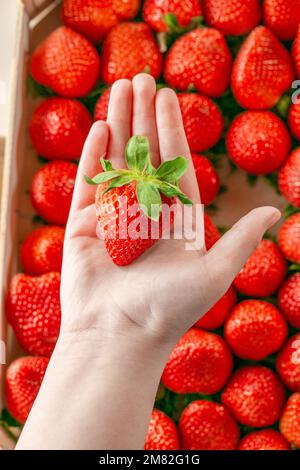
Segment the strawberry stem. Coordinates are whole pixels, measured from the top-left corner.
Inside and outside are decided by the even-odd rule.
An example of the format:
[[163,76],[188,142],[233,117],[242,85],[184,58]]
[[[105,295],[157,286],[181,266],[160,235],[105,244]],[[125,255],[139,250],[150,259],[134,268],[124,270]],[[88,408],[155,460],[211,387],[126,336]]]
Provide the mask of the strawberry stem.
[[118,170],[114,169],[110,161],[101,157],[100,161],[104,171],[93,177],[85,176],[85,180],[89,184],[97,185],[109,182],[109,185],[104,194],[116,187],[122,187],[136,180],[136,192],[138,201],[144,213],[150,218],[154,220],[158,220],[162,210],[162,206],[161,193],[169,198],[173,197],[177,197],[182,204],[193,205],[192,201],[179,189],[179,182],[182,176],[186,173],[188,166],[188,162],[185,158],[180,156],[168,161],[164,162],[156,169],[152,164],[150,154],[150,147],[147,137],[141,136],[134,136],[128,142],[126,148],[125,157],[128,169]]
[[174,13],[167,13],[164,17],[164,21],[166,24],[168,28],[168,32],[169,34],[178,36],[188,32],[192,30],[202,26],[203,22],[203,17],[199,16],[195,17],[192,18],[189,24],[185,27],[180,26],[180,25],[176,16]]

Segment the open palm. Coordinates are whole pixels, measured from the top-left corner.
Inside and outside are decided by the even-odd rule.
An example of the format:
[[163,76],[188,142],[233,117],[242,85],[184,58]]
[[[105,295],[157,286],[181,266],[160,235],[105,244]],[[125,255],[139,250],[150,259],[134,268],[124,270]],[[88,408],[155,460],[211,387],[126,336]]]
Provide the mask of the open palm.
[[95,200],[95,187],[90,187],[84,182],[83,174],[94,175],[100,171],[100,158],[104,153],[116,168],[124,168],[125,147],[131,135],[145,135],[149,139],[153,164],[155,165],[179,155],[185,156],[190,162],[188,171],[182,180],[181,189],[196,203],[200,203],[199,193],[176,95],[172,90],[165,88],[156,92],[155,80],[147,74],[139,74],[132,81],[120,80],[112,86],[107,122],[99,121],[94,124],[87,139],[80,162],[66,234],[63,263],[61,296],[63,317],[61,332],[99,330],[109,335],[122,325],[126,327],[138,326],[163,338],[171,334],[178,337],[215,303],[227,289],[261,238],[265,230],[279,218],[279,213],[275,208],[266,207],[254,210],[235,225],[209,252],[186,249],[186,240],[161,240],[130,266],[122,267],[114,265],[96,234]]

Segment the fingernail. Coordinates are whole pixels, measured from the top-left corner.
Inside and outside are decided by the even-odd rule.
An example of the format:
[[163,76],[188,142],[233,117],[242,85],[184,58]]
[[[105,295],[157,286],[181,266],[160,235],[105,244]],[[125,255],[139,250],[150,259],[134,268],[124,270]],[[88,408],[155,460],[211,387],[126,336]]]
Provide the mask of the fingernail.
[[268,226],[270,227],[272,226],[280,220],[282,215],[280,211],[279,210],[274,208],[274,209],[270,214],[268,222]]

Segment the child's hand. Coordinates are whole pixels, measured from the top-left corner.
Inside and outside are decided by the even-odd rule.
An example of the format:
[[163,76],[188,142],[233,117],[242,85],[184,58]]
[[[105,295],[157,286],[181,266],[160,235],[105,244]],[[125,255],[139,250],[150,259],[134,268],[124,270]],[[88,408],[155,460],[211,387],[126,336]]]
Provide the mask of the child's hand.
[[129,329],[139,335],[151,336],[156,339],[173,343],[223,295],[261,238],[265,230],[279,218],[280,214],[276,209],[268,207],[257,209],[246,216],[207,253],[186,249],[186,240],[162,240],[129,267],[118,267],[114,265],[96,234],[95,200],[95,187],[90,187],[84,182],[83,174],[94,175],[100,171],[100,158],[104,153],[116,168],[124,167],[125,146],[131,135],[144,135],[149,138],[153,162],[156,166],[161,162],[182,154],[190,161],[189,170],[182,180],[182,189],[195,203],[199,203],[199,193],[176,95],[172,90],[166,88],[156,92],[156,83],[150,75],[140,74],[133,81],[121,80],[115,83],[112,89],[107,121],[95,123],[86,142],[79,168],[72,207],[65,242],[62,281],[62,336],[73,331],[79,333],[98,330],[99,334],[109,337],[121,334],[126,335]]

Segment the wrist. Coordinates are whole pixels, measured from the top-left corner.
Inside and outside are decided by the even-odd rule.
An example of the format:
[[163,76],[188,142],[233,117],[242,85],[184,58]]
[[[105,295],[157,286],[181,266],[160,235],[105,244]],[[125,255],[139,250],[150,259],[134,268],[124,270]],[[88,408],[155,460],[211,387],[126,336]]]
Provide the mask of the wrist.
[[[95,448],[110,449],[117,448],[130,449],[143,448],[144,441],[159,382],[164,366],[173,347],[172,343],[157,340],[156,335],[152,335],[142,328],[133,327],[131,328],[109,331],[105,328],[90,328],[82,330],[68,331],[63,328],[48,366],[41,389],[32,409],[19,443],[20,449],[33,448],[37,449],[50,448],[86,449]],[[128,422],[135,429],[137,433],[128,433]],[[60,433],[53,432],[57,427],[57,422],[60,423]],[[77,431],[74,435],[74,423],[77,423]],[[114,415],[115,425],[111,424]],[[34,429],[34,439],[31,433]]]
[[77,362],[82,363],[96,360],[103,365],[112,363],[116,364],[133,365],[145,367],[146,364],[159,369],[163,368],[177,340],[161,338],[157,335],[147,331],[146,329],[138,326],[132,326],[129,328],[108,330],[105,328],[88,328],[83,330],[69,331],[62,330],[56,345],[53,355],[53,360],[60,362]]

